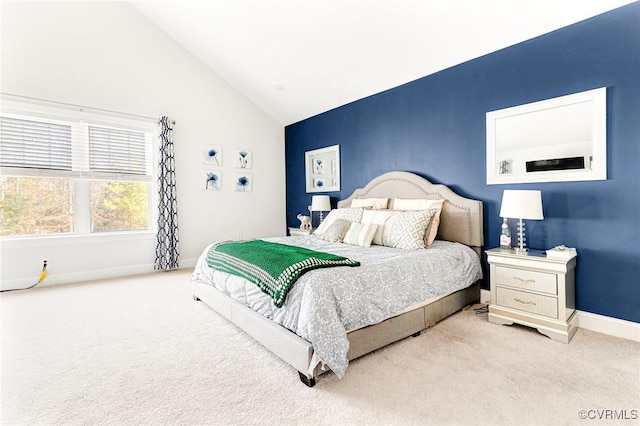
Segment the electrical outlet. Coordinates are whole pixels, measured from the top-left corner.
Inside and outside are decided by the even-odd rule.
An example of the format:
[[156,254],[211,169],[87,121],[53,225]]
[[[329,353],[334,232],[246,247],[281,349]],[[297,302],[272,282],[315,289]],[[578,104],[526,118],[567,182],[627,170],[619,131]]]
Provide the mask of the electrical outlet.
[[480,292],[480,303],[490,304],[490,290],[481,289]]

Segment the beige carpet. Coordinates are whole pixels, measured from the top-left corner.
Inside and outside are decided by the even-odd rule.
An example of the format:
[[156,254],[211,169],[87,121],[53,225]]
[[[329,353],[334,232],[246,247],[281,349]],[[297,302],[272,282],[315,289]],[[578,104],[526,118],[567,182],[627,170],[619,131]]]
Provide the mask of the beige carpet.
[[[59,424],[152,424],[553,424],[637,424],[640,407],[640,344],[580,329],[569,345],[557,343],[529,329],[488,324],[485,316],[468,311],[457,313],[416,338],[409,338],[352,362],[342,381],[332,374],[321,376],[315,388],[306,388],[299,380],[296,372],[202,303],[191,300],[188,270],[117,280],[37,289],[0,295],[1,321],[1,423],[6,425]],[[580,410],[587,410],[588,419],[580,419]],[[616,416],[624,419],[602,421]]]

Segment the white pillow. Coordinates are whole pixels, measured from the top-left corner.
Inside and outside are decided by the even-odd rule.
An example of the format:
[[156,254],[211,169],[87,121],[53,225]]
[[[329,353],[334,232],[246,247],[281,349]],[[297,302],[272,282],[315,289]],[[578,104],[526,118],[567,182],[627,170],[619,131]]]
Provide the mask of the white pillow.
[[406,210],[410,211],[421,210],[427,210],[431,205],[433,201],[437,201],[439,200],[421,199],[410,199],[394,198],[392,208],[395,210]]
[[433,242],[437,235],[440,219],[441,212],[445,199],[406,199],[394,198],[393,203],[393,210],[404,210],[408,211],[419,210],[426,210],[435,209],[433,217],[425,236],[425,244],[428,248]]
[[425,240],[425,235],[427,228],[431,222],[434,214],[434,210],[421,210],[419,211],[408,211],[400,213],[391,224],[391,230],[388,244],[384,244],[391,247],[405,249],[421,249],[426,247]]
[[377,229],[371,244],[380,245],[387,245],[384,243],[389,241],[390,225],[394,217],[401,213],[397,211],[385,210],[374,211],[376,210],[364,210],[361,222],[375,224],[377,225]]
[[341,219],[346,220],[352,222],[361,222],[363,208],[342,208],[331,210],[329,214],[325,217],[323,221],[320,225],[313,233],[319,235],[325,232],[328,227],[337,219]]
[[344,243],[354,245],[358,245],[364,247],[370,247],[378,225],[371,223],[357,223],[353,222],[343,240]]
[[383,209],[387,209],[389,198],[357,198],[352,200],[351,205],[352,208],[356,208],[360,207],[365,208],[371,208],[375,210]]

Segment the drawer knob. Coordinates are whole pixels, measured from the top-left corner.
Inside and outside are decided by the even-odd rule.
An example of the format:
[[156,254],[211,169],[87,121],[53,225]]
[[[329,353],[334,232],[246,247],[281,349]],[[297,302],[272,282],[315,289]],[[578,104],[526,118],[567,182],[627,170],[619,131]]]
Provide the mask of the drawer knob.
[[536,306],[536,303],[532,301],[524,301],[518,298],[513,298],[514,301],[524,305],[531,305]]
[[534,283],[536,282],[535,279],[524,279],[517,276],[514,276],[513,279],[517,281],[519,281],[525,283]]

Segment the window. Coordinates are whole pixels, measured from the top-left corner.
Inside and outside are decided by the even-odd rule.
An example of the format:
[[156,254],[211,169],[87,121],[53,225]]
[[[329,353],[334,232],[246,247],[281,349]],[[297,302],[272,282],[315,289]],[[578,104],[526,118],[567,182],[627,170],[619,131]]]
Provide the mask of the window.
[[148,217],[148,182],[103,181],[95,180],[90,182],[91,232],[142,230],[148,229],[149,222]]
[[4,102],[0,120],[0,236],[15,236],[65,234],[83,235],[102,232],[121,232],[150,230],[153,223],[150,213],[153,194],[152,148],[155,123],[81,111],[21,102],[8,102]]
[[22,177],[2,176],[0,180],[0,198],[1,236],[64,233],[73,232],[73,179],[60,178]]

